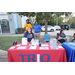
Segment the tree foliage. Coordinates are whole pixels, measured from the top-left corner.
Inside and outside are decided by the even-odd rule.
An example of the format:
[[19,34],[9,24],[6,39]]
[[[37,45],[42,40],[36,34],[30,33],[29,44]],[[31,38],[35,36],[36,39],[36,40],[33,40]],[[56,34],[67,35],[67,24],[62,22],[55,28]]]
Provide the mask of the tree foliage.
[[41,20],[44,20],[45,24],[45,34],[47,34],[47,29],[48,19],[49,21],[50,17],[57,16],[58,17],[62,15],[69,16],[67,15],[71,14],[71,12],[15,12],[22,16],[23,15],[24,16],[31,17],[32,15],[32,17],[36,16],[36,19],[38,17],[39,19],[39,16]]

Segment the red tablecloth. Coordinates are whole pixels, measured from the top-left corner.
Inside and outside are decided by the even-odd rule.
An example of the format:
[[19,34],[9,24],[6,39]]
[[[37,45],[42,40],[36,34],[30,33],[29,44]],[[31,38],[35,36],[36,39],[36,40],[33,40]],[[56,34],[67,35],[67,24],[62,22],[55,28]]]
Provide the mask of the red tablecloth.
[[[34,62],[32,61],[37,62],[67,62],[65,50],[64,48],[52,49],[50,47],[50,43],[48,43],[49,47],[49,50],[43,50],[39,49],[39,46],[37,46],[36,50],[34,49],[29,49],[30,45],[29,47],[29,44],[27,44],[27,48],[25,49],[16,49],[19,47],[15,45],[14,44],[15,48],[13,49],[8,49],[8,61],[11,62]],[[59,44],[56,45],[59,46]],[[23,46],[22,44],[21,46]],[[18,42],[18,44],[19,44],[19,43]],[[43,42],[43,44],[44,44],[44,43]]]

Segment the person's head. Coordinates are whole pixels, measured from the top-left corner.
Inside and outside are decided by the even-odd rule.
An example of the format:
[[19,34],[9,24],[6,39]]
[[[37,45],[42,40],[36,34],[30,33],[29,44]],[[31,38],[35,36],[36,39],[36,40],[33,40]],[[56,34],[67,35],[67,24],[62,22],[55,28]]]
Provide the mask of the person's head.
[[38,22],[36,20],[35,24],[38,25]]
[[27,18],[26,23],[29,23],[29,19],[28,20]]
[[31,27],[30,29],[29,27],[27,31],[29,32],[27,33],[29,33],[33,32],[32,31]]
[[64,32],[64,30],[60,30],[60,34],[63,34]]

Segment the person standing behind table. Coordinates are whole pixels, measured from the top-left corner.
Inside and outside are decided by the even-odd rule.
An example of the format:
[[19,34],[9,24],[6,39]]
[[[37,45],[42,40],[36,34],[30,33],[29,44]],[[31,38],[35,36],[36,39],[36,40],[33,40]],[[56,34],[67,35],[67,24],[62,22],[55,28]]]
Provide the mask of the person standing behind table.
[[34,27],[33,26],[34,32],[35,39],[39,39],[40,41],[40,37],[41,27],[36,20]]
[[32,26],[29,22],[29,19],[27,19],[26,22],[26,24],[24,24],[24,28],[25,32],[29,29],[27,28],[32,28]]

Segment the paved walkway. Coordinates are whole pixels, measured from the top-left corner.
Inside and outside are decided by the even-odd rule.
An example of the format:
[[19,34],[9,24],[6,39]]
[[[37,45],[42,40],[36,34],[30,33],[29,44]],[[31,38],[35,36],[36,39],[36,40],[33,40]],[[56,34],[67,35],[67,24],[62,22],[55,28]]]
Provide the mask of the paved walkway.
[[7,53],[8,52],[0,49],[0,62],[8,62]]
[[[64,30],[64,33],[67,35],[71,35],[72,37],[75,32],[75,30]],[[0,34],[0,36],[23,36],[25,34]],[[55,35],[56,37],[57,33],[60,33],[60,31],[56,31],[54,32],[49,32],[47,33],[53,36]],[[41,32],[41,35],[44,35],[45,33],[46,32]]]

